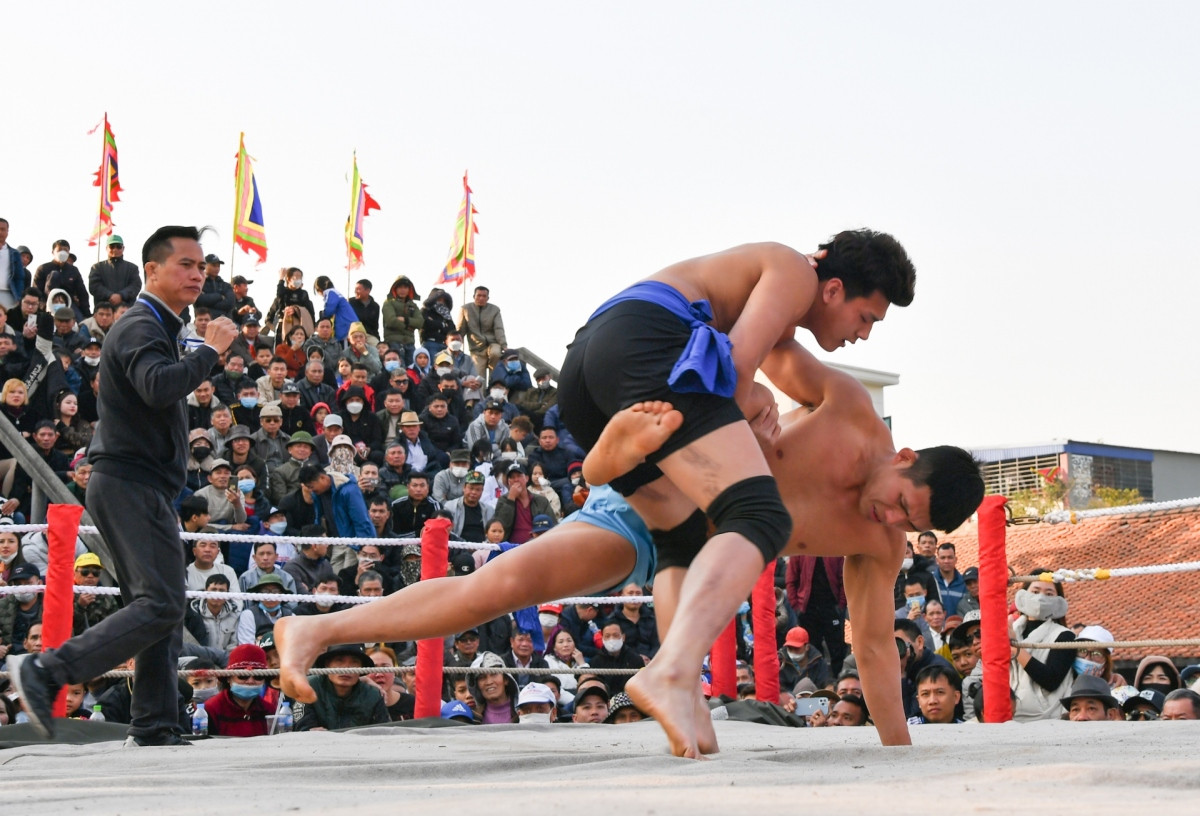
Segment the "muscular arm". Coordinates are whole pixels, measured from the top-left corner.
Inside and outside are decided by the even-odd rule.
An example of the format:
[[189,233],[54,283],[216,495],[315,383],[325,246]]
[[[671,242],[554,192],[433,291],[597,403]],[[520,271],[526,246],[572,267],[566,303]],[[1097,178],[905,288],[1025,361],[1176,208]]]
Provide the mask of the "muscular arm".
[[847,556],[844,565],[845,589],[849,607],[849,617],[853,622],[852,639],[865,699],[883,745],[911,745],[905,716],[900,683],[901,669],[893,632],[893,587],[902,550],[897,549],[895,557],[882,558],[863,555]]

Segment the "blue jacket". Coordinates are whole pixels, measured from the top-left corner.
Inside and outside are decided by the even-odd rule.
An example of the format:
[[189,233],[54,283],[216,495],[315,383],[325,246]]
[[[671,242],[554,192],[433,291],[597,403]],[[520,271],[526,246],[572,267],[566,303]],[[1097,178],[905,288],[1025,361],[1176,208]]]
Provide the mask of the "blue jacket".
[[330,289],[325,292],[325,307],[320,316],[322,318],[332,318],[334,323],[334,337],[340,342],[346,339],[350,327],[358,318],[348,300],[334,289]]
[[[338,532],[338,537],[376,538],[377,534],[370,520],[362,492],[356,481],[349,479],[336,473],[332,478],[331,497],[333,520]],[[316,523],[320,523],[322,508],[321,502],[314,502]]]
[[935,569],[933,574],[939,591],[940,598],[947,615],[956,614],[958,604],[967,594],[965,579],[956,569],[949,584],[946,584],[940,571]]
[[20,253],[13,247],[9,246],[5,248],[9,255],[9,274],[8,287],[14,299],[20,301],[23,291],[30,286],[29,272],[24,266]]

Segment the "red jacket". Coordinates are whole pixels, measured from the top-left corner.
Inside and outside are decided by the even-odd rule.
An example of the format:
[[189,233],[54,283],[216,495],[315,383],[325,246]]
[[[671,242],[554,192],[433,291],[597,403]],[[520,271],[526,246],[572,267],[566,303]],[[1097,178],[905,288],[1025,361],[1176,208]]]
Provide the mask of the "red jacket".
[[[786,594],[789,605],[799,614],[803,614],[806,610],[811,592],[813,575],[817,559],[815,556],[791,556],[788,560],[786,574]],[[847,604],[843,579],[844,557],[824,557],[823,562],[830,588],[836,597],[839,608],[845,608]]]
[[233,698],[229,690],[225,689],[205,703],[205,709],[209,718],[209,735],[236,737],[266,736],[268,732],[267,715],[275,713],[263,701],[261,697],[253,699],[248,709],[242,709]]

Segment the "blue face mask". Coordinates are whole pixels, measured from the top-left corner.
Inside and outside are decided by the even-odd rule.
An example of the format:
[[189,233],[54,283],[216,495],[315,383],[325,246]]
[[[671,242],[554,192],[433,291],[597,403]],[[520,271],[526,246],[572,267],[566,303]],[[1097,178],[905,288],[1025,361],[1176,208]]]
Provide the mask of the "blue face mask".
[[397,370],[402,366],[398,360],[389,360],[384,362],[384,366],[385,370],[389,372]]
[[249,396],[251,397],[240,397],[239,402],[242,406],[248,409],[252,409],[256,407],[258,403],[257,397]]
[[243,493],[248,493],[252,492],[256,485],[256,481],[253,479],[239,479],[237,483],[238,490]]
[[242,699],[252,699],[260,696],[263,688],[263,684],[253,685],[245,685],[237,683],[231,683],[229,688],[232,696]]
[[1104,665],[1095,661],[1091,661],[1081,657],[1077,657],[1074,661],[1074,670],[1078,676],[1101,676],[1103,671]]
[[269,524],[269,528],[274,534],[281,535],[286,531],[287,525],[287,521],[282,521]]
[[266,613],[269,615],[274,615],[280,612],[281,608],[282,607],[278,606],[272,609],[268,607],[263,603],[259,601],[258,606],[264,613]]
[[507,361],[506,366],[507,370],[511,372],[517,372],[520,370],[521,364],[519,361]]

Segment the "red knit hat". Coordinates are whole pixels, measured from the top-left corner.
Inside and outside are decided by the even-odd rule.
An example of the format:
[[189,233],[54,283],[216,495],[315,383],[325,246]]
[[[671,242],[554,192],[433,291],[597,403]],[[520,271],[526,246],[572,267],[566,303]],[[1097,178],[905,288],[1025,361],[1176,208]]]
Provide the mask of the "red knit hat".
[[231,651],[227,665],[228,669],[267,669],[267,657],[265,652],[260,646],[248,643],[239,645]]

